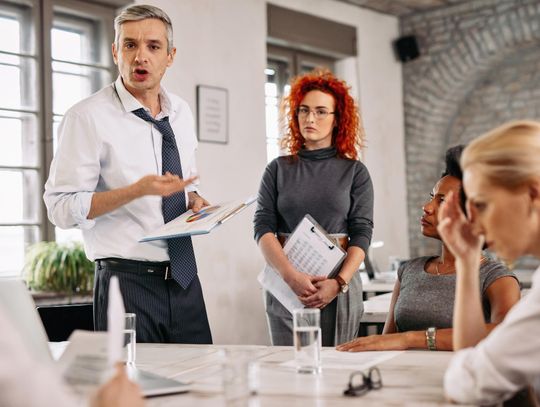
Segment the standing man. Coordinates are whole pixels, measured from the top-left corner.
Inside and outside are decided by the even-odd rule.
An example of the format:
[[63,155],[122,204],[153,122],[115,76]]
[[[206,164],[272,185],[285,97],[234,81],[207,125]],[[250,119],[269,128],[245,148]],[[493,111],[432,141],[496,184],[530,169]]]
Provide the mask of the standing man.
[[141,237],[186,211],[186,207],[197,211],[209,203],[198,195],[196,185],[197,172],[195,162],[196,139],[192,114],[185,101],[167,92],[160,84],[166,69],[172,65],[175,53],[171,20],[160,8],[147,5],[136,5],[124,9],[115,20],[115,40],[112,46],[112,54],[120,74],[115,82],[72,107],[66,114],[59,129],[59,147],[51,165],[49,178],[45,186],[44,198],[51,222],[62,228],[82,228],[87,257],[95,261],[94,318],[96,330],[105,330],[107,326],[107,302],[110,277],[116,275],[119,279],[126,311],[137,313],[137,337],[140,342],[212,343],[211,335],[190,237],[147,243],[138,243]]

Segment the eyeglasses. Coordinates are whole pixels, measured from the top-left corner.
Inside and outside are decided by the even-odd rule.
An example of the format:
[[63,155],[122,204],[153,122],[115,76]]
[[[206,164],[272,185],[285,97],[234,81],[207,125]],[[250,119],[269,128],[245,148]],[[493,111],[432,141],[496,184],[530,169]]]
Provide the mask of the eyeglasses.
[[302,106],[302,107],[297,108],[296,113],[299,119],[305,119],[310,115],[308,114],[313,113],[316,120],[323,120],[327,118],[329,114],[335,114],[335,112],[330,112],[326,109],[322,108],[317,108],[313,110],[310,109]]
[[380,372],[377,367],[373,367],[368,370],[367,376],[364,372],[358,371],[352,373],[349,380],[348,387],[344,392],[344,395],[349,396],[361,396],[367,393],[368,391],[382,388],[382,380]]

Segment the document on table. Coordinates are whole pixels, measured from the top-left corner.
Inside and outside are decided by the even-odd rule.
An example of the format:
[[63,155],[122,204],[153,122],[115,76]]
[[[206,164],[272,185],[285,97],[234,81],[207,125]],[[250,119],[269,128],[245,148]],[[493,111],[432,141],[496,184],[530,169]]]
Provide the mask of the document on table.
[[[334,349],[329,349],[323,348],[321,355],[323,369],[357,370],[365,370],[397,356],[404,351],[376,351],[354,352],[341,352]],[[288,367],[296,367],[296,360],[291,360],[280,364],[283,366]]]
[[[304,273],[315,276],[329,276],[340,266],[346,254],[332,239],[326,232],[310,215],[306,215],[288,238],[284,246],[284,251],[292,265],[298,270]],[[262,287],[269,292],[291,313],[296,309],[304,307],[296,295],[283,279],[279,273],[267,264],[265,268],[258,276],[258,280]]]
[[224,223],[256,201],[256,197],[250,197],[247,199],[221,203],[214,205],[203,207],[199,212],[195,213],[190,209],[177,218],[167,223],[156,230],[140,239],[139,242],[143,242],[168,239],[177,237],[206,234],[216,227]]
[[108,361],[108,336],[107,332],[96,332],[75,330],[69,338],[69,344],[59,360],[59,366],[62,374],[67,383],[74,387],[79,393],[86,393],[96,388],[111,372]]
[[125,333],[124,329],[125,323],[125,309],[119,285],[119,281],[117,276],[112,276],[109,285],[109,293],[107,318],[108,322],[108,363],[111,368],[118,362],[122,360],[122,350],[125,338]]
[[75,330],[69,338],[69,344],[59,360],[59,365],[65,380],[79,392],[85,393],[95,388],[108,376],[113,372],[114,364],[122,360],[122,349],[124,341],[124,326],[125,310],[120,290],[118,277],[112,276],[110,282],[108,304],[108,332],[98,332]]

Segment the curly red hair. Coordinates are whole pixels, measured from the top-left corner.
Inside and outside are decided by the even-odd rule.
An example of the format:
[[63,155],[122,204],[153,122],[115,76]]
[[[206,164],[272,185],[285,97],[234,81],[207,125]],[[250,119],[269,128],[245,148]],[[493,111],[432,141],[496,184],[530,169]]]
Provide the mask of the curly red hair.
[[343,81],[335,77],[330,71],[319,69],[296,77],[292,79],[290,94],[283,100],[282,109],[282,116],[285,121],[285,134],[282,141],[283,145],[294,156],[304,146],[304,139],[301,134],[296,111],[307,93],[315,89],[333,96],[335,103],[335,113],[336,125],[333,130],[332,144],[336,147],[338,156],[355,160],[358,158],[358,150],[364,147],[365,134],[361,123],[361,119],[357,105],[349,92],[350,87]]

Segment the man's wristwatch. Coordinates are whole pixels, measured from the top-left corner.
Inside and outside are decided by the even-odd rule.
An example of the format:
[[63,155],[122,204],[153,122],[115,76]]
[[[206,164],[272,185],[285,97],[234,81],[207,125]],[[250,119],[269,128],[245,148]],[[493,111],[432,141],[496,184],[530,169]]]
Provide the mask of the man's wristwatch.
[[344,294],[348,292],[349,286],[349,285],[341,276],[337,275],[334,278],[338,283],[340,287],[340,293]]

